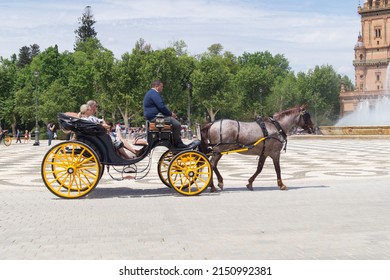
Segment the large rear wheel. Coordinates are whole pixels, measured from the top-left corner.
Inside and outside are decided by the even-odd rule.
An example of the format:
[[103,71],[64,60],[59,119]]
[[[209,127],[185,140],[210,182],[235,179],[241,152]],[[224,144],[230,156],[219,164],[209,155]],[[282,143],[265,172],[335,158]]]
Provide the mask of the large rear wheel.
[[64,198],[78,198],[87,195],[97,184],[102,174],[102,170],[103,166],[100,164],[99,159],[94,150],[84,143],[74,141],[64,142],[56,145],[47,152],[42,162],[41,173],[43,180],[47,188],[55,195]]
[[212,179],[212,168],[209,160],[204,154],[197,151],[185,151],[180,153],[173,157],[169,166],[168,171],[168,179],[171,186],[178,192],[183,195],[190,196],[197,195],[203,192],[209,185]]

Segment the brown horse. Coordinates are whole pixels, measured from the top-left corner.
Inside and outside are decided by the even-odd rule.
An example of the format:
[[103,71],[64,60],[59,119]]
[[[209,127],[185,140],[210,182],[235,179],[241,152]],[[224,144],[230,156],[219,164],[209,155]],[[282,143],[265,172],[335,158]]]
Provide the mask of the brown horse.
[[[288,110],[277,113],[271,118],[259,118],[254,122],[242,122],[235,120],[230,120],[226,119],[207,124],[201,129],[201,150],[206,151],[212,149],[212,153],[211,163],[218,180],[218,187],[223,190],[223,179],[217,167],[217,165],[222,156],[231,152],[239,152],[245,155],[254,155],[259,156],[257,169],[253,176],[249,178],[247,186],[248,190],[253,190],[252,184],[255,179],[262,170],[264,164],[267,157],[271,157],[273,161],[277,177],[277,183],[281,190],[286,190],[286,186],[282,183],[280,164],[280,153],[282,149],[287,143],[287,133],[294,127],[300,127],[312,134],[313,130],[313,124],[308,113],[306,111],[306,105],[302,105]],[[213,181],[210,185],[212,193],[216,190]]]

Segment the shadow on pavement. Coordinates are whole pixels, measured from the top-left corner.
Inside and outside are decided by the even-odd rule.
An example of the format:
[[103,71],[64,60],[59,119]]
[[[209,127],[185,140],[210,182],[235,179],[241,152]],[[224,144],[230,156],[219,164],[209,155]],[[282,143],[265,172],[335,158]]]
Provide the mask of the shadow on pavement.
[[[328,186],[321,185],[317,186],[300,186],[302,187],[296,186],[298,187],[291,186],[287,186],[287,191],[304,189],[327,188],[331,188]],[[275,186],[269,186],[265,187],[259,186],[254,186],[253,189],[254,192],[259,191],[280,191],[279,187]],[[249,192],[251,191],[247,189],[245,185],[241,187],[232,187],[226,186],[222,192],[232,192],[249,191]]]
[[[119,198],[123,197],[124,198],[128,198],[151,197],[162,197],[166,196],[170,197],[174,196],[181,197],[185,197],[184,195],[180,194],[173,189],[167,187],[152,189],[137,189],[124,187],[112,188],[106,188],[102,187],[102,188],[97,187],[87,196],[83,199],[100,199],[117,197]],[[208,190],[206,190],[198,196],[218,194],[219,193],[212,193]]]

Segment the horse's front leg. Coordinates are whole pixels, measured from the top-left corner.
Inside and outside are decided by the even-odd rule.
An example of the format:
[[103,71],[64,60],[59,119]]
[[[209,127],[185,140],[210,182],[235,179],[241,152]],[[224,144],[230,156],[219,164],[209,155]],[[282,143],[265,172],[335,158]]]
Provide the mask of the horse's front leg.
[[273,161],[277,177],[277,183],[281,190],[286,190],[287,188],[283,183],[281,177],[280,159],[280,153],[275,157],[273,157]]
[[262,155],[261,155],[259,159],[257,169],[255,173],[249,178],[248,183],[247,185],[246,185],[249,190],[253,191],[253,187],[252,185],[255,179],[261,172],[263,168],[266,158],[266,156]]
[[[212,157],[211,161],[212,165],[212,169],[213,169],[217,177],[218,182],[218,186],[222,191],[223,189],[223,179],[217,167],[217,165],[222,156],[223,155],[216,155]],[[211,190],[211,192],[215,192],[216,190],[216,189],[213,182],[210,184]]]

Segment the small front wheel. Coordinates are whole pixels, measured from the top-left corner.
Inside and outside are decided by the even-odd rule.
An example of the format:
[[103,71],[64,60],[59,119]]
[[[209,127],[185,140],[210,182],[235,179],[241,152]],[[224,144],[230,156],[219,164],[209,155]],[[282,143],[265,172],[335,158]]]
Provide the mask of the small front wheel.
[[71,141],[58,144],[52,147],[45,155],[41,166],[41,172],[42,178],[47,188],[55,195],[64,198],[78,198],[87,195],[97,184],[101,176],[103,167],[100,163],[97,155],[94,150],[84,143],[76,141]]
[[157,171],[158,171],[158,175],[160,179],[164,184],[170,188],[171,188],[171,186],[168,179],[168,171],[169,165],[173,157],[173,153],[169,150],[166,150],[161,156],[158,162]]
[[168,171],[168,179],[171,186],[178,192],[183,195],[190,196],[197,195],[203,192],[209,185],[212,179],[213,171],[209,160],[204,154],[197,151],[185,151],[180,153],[173,157],[169,166]]

